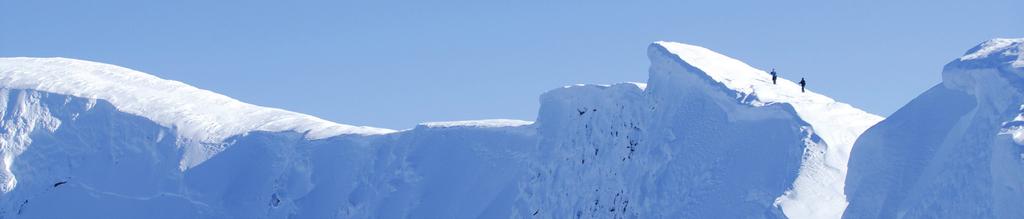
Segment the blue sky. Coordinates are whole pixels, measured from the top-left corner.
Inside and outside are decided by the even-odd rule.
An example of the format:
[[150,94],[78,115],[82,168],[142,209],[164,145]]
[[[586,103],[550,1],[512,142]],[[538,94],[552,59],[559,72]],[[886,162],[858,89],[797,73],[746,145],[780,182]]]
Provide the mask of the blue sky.
[[978,43],[994,37],[1024,37],[1024,0],[946,1],[684,1],[666,2],[615,1],[611,3],[587,1],[447,1],[96,1],[0,0],[0,56],[57,56],[84,59],[120,65],[218,92],[247,102],[305,113],[342,123],[399,129],[410,128],[418,122],[494,118],[535,119],[539,94],[564,85],[582,83],[605,84],[628,81],[647,81],[646,46],[652,41],[669,40],[704,46],[764,69],[777,68],[785,78],[807,77],[809,88],[877,114],[887,115],[939,81],[942,66]]

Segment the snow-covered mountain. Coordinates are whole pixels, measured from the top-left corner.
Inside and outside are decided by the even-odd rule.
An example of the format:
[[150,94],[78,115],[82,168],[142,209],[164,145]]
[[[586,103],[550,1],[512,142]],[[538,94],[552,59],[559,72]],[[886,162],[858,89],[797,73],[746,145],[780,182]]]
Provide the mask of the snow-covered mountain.
[[600,217],[623,216],[648,216],[673,218],[779,216],[778,205],[789,217],[804,218],[840,217],[846,204],[842,191],[849,149],[858,135],[881,118],[812,92],[800,93],[800,86],[783,78],[774,86],[768,73],[702,47],[659,41],[648,48],[648,55],[652,61],[648,85],[624,84],[608,86],[573,86],[549,92],[542,96],[537,124],[541,163],[533,170],[536,175],[525,187],[523,208],[563,216]]
[[285,218],[381,218],[622,217],[754,217],[839,218],[847,204],[843,191],[850,148],[858,135],[881,118],[813,92],[801,93],[798,85],[783,78],[774,86],[768,73],[702,47],[659,41],[647,48],[651,63],[649,83],[569,86],[542,94],[538,121],[494,120],[424,123],[411,130],[398,131],[338,124],[302,114],[251,105],[214,93],[116,66],[62,58],[0,58],[0,138],[3,168],[0,172],[0,216],[7,218]]
[[850,204],[845,214],[849,218],[892,218],[896,217],[917,218],[1024,218],[1024,148],[1024,83],[1024,38],[990,40],[970,50],[963,56],[946,65],[942,73],[943,81],[922,94],[880,123],[865,132],[856,143],[850,160],[846,191]]

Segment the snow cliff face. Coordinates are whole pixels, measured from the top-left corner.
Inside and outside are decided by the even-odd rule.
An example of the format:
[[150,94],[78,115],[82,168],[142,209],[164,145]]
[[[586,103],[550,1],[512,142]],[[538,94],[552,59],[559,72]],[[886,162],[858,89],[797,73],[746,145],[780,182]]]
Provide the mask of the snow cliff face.
[[537,120],[540,159],[529,181],[524,186],[519,208],[523,213],[551,215],[558,217],[752,217],[839,218],[846,204],[842,191],[848,153],[855,137],[881,118],[812,92],[800,93],[799,85],[784,79],[774,86],[767,72],[755,69],[739,61],[700,47],[668,42],[658,42],[650,46],[648,53],[652,63],[648,85],[622,84],[607,86],[572,86],[546,93],[541,97],[542,106]]
[[211,92],[115,66],[67,59],[0,58],[0,100],[2,157],[0,211],[2,217],[48,218],[73,217],[134,218],[145,217],[190,218],[366,218],[427,217],[431,218],[514,217],[780,217],[807,218],[839,217],[846,205],[842,191],[848,155],[853,139],[880,118],[812,92],[800,93],[799,86],[783,78],[774,86],[765,72],[705,48],[659,41],[647,49],[652,62],[649,83],[570,86],[543,94],[537,121],[493,120],[424,123],[411,130],[399,131],[336,124],[305,115],[247,104]]
[[1024,107],[1024,62],[1020,54],[1024,47],[1024,39],[996,39],[984,43],[970,50],[962,57],[946,65],[943,71],[943,82],[922,94],[884,121],[865,132],[857,142],[850,160],[850,169],[846,190],[850,203],[844,217],[853,218],[886,218],[897,217],[920,218],[950,217],[955,218],[1024,218],[1024,208],[1019,207],[1024,201],[1024,154],[1022,148],[1022,111]]
[[421,215],[462,218],[486,215],[508,215],[516,184],[528,145],[535,145],[530,122],[507,120],[431,123],[398,133],[389,130],[337,124],[306,115],[251,105],[176,82],[163,80],[127,69],[96,63],[65,59],[0,58],[0,78],[5,85],[0,90],[1,116],[0,143],[4,166],[0,174],[3,190],[0,196],[0,218],[281,218],[291,216],[307,218],[402,217]]
[[[488,124],[487,128],[454,124],[444,127],[422,127],[390,135],[342,135],[316,140],[308,140],[303,133],[255,131],[229,138],[214,144],[193,142],[176,136],[175,130],[161,125],[146,118],[121,112],[108,102],[36,91],[0,89],[5,104],[3,143],[7,178],[11,184],[0,200],[0,215],[9,218],[265,218],[299,217],[304,218],[389,218],[422,215],[461,218],[489,215],[508,215],[518,179],[525,175],[522,166],[530,145],[534,145],[532,128],[520,122],[515,124]],[[199,165],[183,170],[179,168],[180,161],[197,159],[186,147],[193,144],[207,152]]]

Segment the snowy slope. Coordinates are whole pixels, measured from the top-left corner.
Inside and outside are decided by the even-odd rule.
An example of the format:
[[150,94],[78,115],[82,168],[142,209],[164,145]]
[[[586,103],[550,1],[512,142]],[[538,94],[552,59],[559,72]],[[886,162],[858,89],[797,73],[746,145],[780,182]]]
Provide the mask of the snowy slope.
[[9,218],[330,218],[406,217],[416,215],[463,218],[507,215],[518,180],[521,176],[525,145],[535,145],[530,121],[495,120],[430,123],[402,132],[373,128],[343,125],[292,112],[246,104],[221,95],[116,66],[61,58],[0,58],[0,113],[2,117],[0,135],[4,168],[2,173],[3,192],[0,196],[0,217]]
[[[420,127],[402,132],[383,135],[343,135],[315,140],[306,139],[304,133],[256,131],[227,138],[224,142],[197,145],[208,149],[209,157],[187,169],[179,169],[179,164],[191,156],[184,147],[190,145],[189,141],[176,138],[175,130],[143,117],[119,111],[111,102],[30,90],[1,89],[0,101],[4,104],[3,127],[0,140],[7,163],[5,175],[12,182],[0,196],[0,215],[4,218],[376,218],[396,218],[422,216],[446,218],[508,217],[519,179],[525,178],[524,160],[530,157],[529,146],[535,145],[532,126],[489,126],[482,128],[472,126]],[[10,149],[16,147],[25,149],[15,155]],[[481,124],[487,121],[463,122]]]
[[320,139],[345,134],[373,135],[394,132],[386,129],[352,126],[334,123],[311,116],[278,109],[257,106],[241,102],[226,96],[193,87],[180,82],[162,79],[148,74],[117,66],[92,62],[59,58],[0,58],[0,80],[7,89],[29,89],[92,99],[102,99],[110,102],[121,111],[148,118],[166,127],[175,127],[182,137],[203,142],[220,142],[228,137],[254,131],[293,131],[307,134],[308,139]]
[[764,71],[756,69],[739,61],[701,47],[669,42],[658,42],[667,50],[702,71],[713,80],[735,92],[735,97],[745,103],[755,106],[762,106],[774,104],[789,104],[802,120],[806,121],[813,129],[813,134],[820,136],[826,144],[816,144],[809,147],[805,153],[806,159],[802,167],[800,176],[794,184],[794,188],[775,202],[785,210],[787,216],[799,218],[836,218],[841,215],[846,203],[842,190],[844,186],[848,157],[854,142],[862,132],[883,118],[868,113],[844,103],[837,102],[830,98],[810,91],[803,93],[797,92],[800,85],[780,77],[777,85],[771,84],[771,76]]
[[644,217],[749,217],[838,218],[846,204],[842,192],[849,146],[857,135],[880,118],[813,92],[800,93],[798,86],[784,79],[772,86],[767,73],[702,47],[658,41],[647,49],[652,62],[647,83],[566,86],[543,94],[536,122],[503,119],[423,123],[402,131],[343,125],[292,112],[246,104],[218,94],[116,66],[62,58],[0,58],[0,143],[4,166],[1,172],[0,218],[129,218],[152,217],[154,211],[164,218],[371,218]]
[[903,217],[914,218],[1024,218],[1024,208],[1019,207],[1024,201],[1024,153],[1021,146],[1022,114],[1024,107],[1024,62],[1020,53],[1024,50],[1024,39],[993,39],[971,49],[963,56],[947,64],[942,72],[943,82],[917,97],[890,117],[865,132],[857,142],[850,160],[846,191],[850,204],[844,216],[848,218],[879,218]]
[[[846,204],[842,191],[848,153],[855,137],[881,118],[812,92],[804,93],[792,82],[781,80],[779,85],[772,85],[768,74],[736,60],[700,47],[659,41],[650,46],[648,54],[652,62],[648,84],[585,85],[568,87],[543,94],[538,119],[538,161],[534,166],[534,177],[524,184],[519,207],[520,216],[537,214],[558,217],[656,217],[679,218],[720,217],[728,218],[761,217],[825,218],[839,218]],[[783,212],[777,211],[775,206],[781,206]]]
[[489,119],[487,120],[481,120],[459,121],[436,122],[432,122],[422,123],[419,125],[429,128],[447,128],[464,127],[487,128],[512,127],[528,125],[534,123],[530,121],[515,120],[505,119]]

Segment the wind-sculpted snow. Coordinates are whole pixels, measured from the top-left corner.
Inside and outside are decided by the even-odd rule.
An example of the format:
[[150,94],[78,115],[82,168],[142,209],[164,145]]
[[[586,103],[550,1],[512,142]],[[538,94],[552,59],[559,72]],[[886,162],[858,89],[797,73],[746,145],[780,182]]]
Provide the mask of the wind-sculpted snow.
[[1021,146],[1022,108],[1024,101],[1024,81],[1020,55],[1024,47],[1024,39],[995,39],[984,43],[970,50],[962,57],[946,65],[942,72],[943,82],[920,95],[884,121],[865,132],[857,142],[852,153],[846,190],[850,204],[844,216],[848,218],[1024,218],[1024,163],[1024,151]]
[[424,126],[430,128],[442,128],[465,127],[492,128],[507,127],[512,127],[528,125],[534,123],[530,121],[515,120],[505,119],[491,119],[489,120],[481,120],[459,121],[437,122],[433,122],[423,123],[419,125]]
[[1024,57],[1020,56],[1024,46],[1024,38],[1012,39],[999,38],[985,42],[968,51],[965,55],[951,63],[962,68],[981,68],[1002,67],[1007,66],[1011,68],[1024,68]]
[[802,93],[795,83],[784,80],[778,85],[772,85],[768,73],[704,48],[676,43],[660,42],[651,45],[648,54],[652,62],[649,80],[644,88],[634,84],[572,86],[543,94],[537,123],[541,161],[534,165],[534,174],[521,193],[520,216],[538,214],[559,217],[655,217],[678,218],[721,217],[728,218],[759,217],[780,217],[813,218],[838,218],[846,204],[842,192],[848,151],[856,136],[881,118],[812,92]]
[[798,119],[805,121],[813,128],[812,133],[821,137],[825,144],[808,143],[800,176],[794,184],[792,189],[776,201],[790,217],[805,218],[838,218],[842,213],[846,204],[842,190],[844,186],[848,158],[853,143],[862,132],[883,118],[870,114],[844,103],[837,102],[828,97],[809,91],[801,94],[799,85],[780,77],[777,85],[772,83],[770,75],[739,61],[701,47],[669,42],[659,42],[658,44],[688,64],[708,77],[722,86],[740,102],[754,106],[781,104],[789,105],[797,114]]
[[838,218],[846,204],[842,193],[847,157],[852,140],[880,118],[813,92],[801,93],[799,87],[785,79],[772,86],[767,73],[705,48],[659,41],[647,49],[652,62],[647,83],[566,86],[543,94],[536,122],[504,119],[422,123],[412,129],[401,131],[342,125],[295,113],[250,105],[200,89],[115,66],[68,59],[0,58],[3,167],[0,218],[142,218],[155,217],[178,218],[521,218],[709,218],[789,217]]
[[524,160],[531,156],[530,150],[535,143],[531,126],[479,128],[421,128],[388,135],[344,135],[311,141],[298,132],[253,132],[228,138],[218,144],[200,144],[214,154],[190,169],[179,169],[179,163],[191,155],[181,144],[191,144],[175,137],[175,129],[162,126],[147,118],[119,111],[110,102],[30,90],[1,89],[4,110],[3,153],[10,165],[6,169],[11,179],[17,179],[0,197],[0,218],[385,218],[418,217],[459,218],[508,216],[519,178],[525,178]]
[[157,77],[122,67],[86,61],[60,58],[0,58],[0,83],[7,89],[29,89],[92,99],[101,99],[111,102],[118,110],[150,119],[166,127],[174,127],[179,135],[188,139],[209,143],[220,142],[229,137],[253,131],[293,131],[303,133],[310,139],[320,139],[345,134],[371,135],[388,133],[394,131],[378,128],[350,126],[331,122],[307,115],[271,108],[261,107],[241,102],[226,96],[193,87],[180,82],[161,79]]

